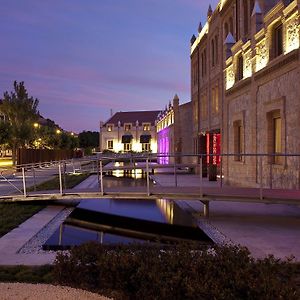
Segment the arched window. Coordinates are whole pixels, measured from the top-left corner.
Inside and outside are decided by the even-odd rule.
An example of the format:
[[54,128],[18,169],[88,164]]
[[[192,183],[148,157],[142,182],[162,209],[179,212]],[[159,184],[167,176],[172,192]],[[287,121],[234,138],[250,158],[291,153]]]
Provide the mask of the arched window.
[[218,36],[215,36],[215,63],[218,64]]
[[224,26],[224,30],[225,36],[224,38],[225,40],[229,32],[228,23],[226,22]]
[[254,0],[250,0],[250,7],[249,16],[251,17],[254,7]]
[[229,22],[229,29],[232,35],[234,34],[233,27],[233,19],[234,18],[230,17]]

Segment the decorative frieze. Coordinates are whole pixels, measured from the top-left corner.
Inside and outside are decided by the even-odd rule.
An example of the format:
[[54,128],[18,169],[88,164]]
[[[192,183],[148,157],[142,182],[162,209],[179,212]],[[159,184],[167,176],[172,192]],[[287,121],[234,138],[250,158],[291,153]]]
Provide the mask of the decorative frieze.
[[226,83],[226,90],[230,89],[234,84],[235,82],[235,75],[234,71],[233,64],[229,65],[226,69],[226,79],[225,77]]
[[256,46],[256,72],[260,70],[266,66],[269,60],[269,48],[268,50],[266,39],[264,39],[261,41]]
[[250,50],[243,54],[243,59],[244,63],[243,68],[243,77],[244,79],[252,76],[252,54],[251,50]]
[[295,49],[299,48],[300,43],[299,42],[299,28],[298,15],[297,17],[291,18],[286,24],[286,44],[285,53],[287,53]]

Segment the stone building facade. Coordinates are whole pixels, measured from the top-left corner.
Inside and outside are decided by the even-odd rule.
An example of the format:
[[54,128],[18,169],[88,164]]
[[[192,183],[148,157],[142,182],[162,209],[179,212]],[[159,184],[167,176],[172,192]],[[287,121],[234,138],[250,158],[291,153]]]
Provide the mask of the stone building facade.
[[159,158],[159,162],[163,164],[174,163],[174,155],[176,155],[176,163],[190,163],[194,159],[190,156],[180,156],[183,154],[189,155],[193,154],[192,139],[192,107],[191,102],[179,105],[179,99],[176,94],[174,98],[164,110],[165,111],[160,112],[156,121],[157,125],[157,137],[158,149],[157,153],[163,155]]
[[[299,169],[300,161],[298,157],[288,157],[279,155],[300,153],[299,149],[300,127],[299,118],[300,114],[299,55],[299,9],[300,1],[247,1],[234,1],[229,0],[220,2],[214,12],[209,9],[207,24],[201,29],[198,37],[192,37],[191,44],[192,94],[194,113],[194,128],[193,133],[195,144],[195,152],[203,153],[202,135],[217,128],[212,113],[214,104],[212,88],[216,79],[220,81],[220,86],[218,102],[219,108],[218,123],[221,136],[221,154],[236,154],[222,159],[222,168],[225,182],[232,185],[253,186],[258,186],[262,177],[264,186],[276,188],[287,187],[299,188],[300,176]],[[216,29],[219,37],[217,49],[219,57],[219,65],[214,76],[212,58],[216,48],[213,44]],[[206,51],[208,69],[206,77],[195,79],[195,73],[202,74],[203,63],[201,61],[203,51]],[[243,156],[243,154],[259,154],[269,154],[262,158],[255,156]],[[208,121],[200,120],[205,114]],[[207,99],[202,97],[203,93],[208,95]]]
[[156,119],[158,115],[159,111],[134,111],[130,112],[118,112],[116,113],[104,123],[100,121],[100,129],[99,142],[100,152],[107,150],[112,151],[117,153],[122,152],[150,152],[157,153],[157,148]]

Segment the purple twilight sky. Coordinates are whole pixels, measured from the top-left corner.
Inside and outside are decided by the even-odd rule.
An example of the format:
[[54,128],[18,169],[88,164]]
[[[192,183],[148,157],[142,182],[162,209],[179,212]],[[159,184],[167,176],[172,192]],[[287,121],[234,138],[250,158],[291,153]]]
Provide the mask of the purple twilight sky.
[[110,111],[149,110],[163,109],[176,92],[179,96],[182,103],[190,100],[189,42],[192,34],[196,34],[199,20],[204,24],[209,3],[215,8],[218,1],[188,0],[13,0],[2,0],[0,14],[0,34],[1,38],[0,63],[0,92],[2,97],[4,91],[10,91],[14,80],[25,81],[29,94],[40,99],[39,110],[43,116],[52,119],[66,130],[79,132],[83,130],[98,130],[99,121],[109,119]]

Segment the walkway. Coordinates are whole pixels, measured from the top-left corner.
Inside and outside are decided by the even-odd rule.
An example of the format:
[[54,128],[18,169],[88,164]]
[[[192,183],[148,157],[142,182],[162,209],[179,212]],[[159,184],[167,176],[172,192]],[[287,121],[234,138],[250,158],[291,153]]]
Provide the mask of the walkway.
[[[210,216],[207,221],[201,214],[204,205],[199,201],[192,201],[187,200],[183,201],[176,201],[182,208],[194,212],[200,219],[199,226],[213,238],[216,236],[223,237],[225,242],[231,242],[245,246],[249,249],[254,257],[259,258],[272,254],[279,258],[283,258],[294,255],[299,262],[300,260],[300,205],[294,205],[247,203],[227,202],[215,201],[210,203]],[[198,181],[197,175],[180,175],[178,178],[178,185],[187,187],[195,185]],[[161,185],[171,185],[173,180],[172,176],[164,175],[156,175],[152,177]],[[217,183],[207,182],[209,186]]]

